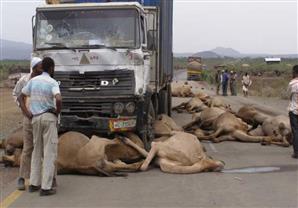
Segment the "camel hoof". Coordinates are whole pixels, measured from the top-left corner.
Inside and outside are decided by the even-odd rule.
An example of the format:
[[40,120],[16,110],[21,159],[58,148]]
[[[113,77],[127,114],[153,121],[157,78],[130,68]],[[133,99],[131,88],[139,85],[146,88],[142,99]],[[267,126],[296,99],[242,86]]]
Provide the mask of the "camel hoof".
[[141,171],[147,171],[148,167],[144,165],[143,164],[140,168]]

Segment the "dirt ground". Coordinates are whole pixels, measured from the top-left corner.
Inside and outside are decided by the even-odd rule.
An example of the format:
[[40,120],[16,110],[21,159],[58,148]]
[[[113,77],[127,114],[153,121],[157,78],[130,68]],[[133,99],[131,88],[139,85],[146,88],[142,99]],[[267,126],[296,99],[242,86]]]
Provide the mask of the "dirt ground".
[[22,125],[22,114],[20,110],[17,106],[12,96],[12,89],[10,88],[0,88],[0,116],[1,114],[0,121],[0,139],[1,139],[5,138],[8,134],[12,132],[16,129]]

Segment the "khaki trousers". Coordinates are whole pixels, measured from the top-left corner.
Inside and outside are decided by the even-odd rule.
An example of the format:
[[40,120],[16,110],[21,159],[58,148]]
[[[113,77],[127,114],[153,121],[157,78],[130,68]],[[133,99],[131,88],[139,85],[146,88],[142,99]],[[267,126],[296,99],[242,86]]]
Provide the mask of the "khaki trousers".
[[[55,163],[57,156],[58,137],[57,128],[57,117],[53,114],[49,113],[45,113],[38,116],[33,117],[32,121],[33,131],[33,139],[34,147],[32,155],[31,167],[30,182],[31,185],[37,186],[41,185],[41,189],[48,190],[52,188],[52,184],[53,178],[55,174]],[[41,163],[43,158],[43,164]]]
[[33,149],[33,140],[32,127],[31,120],[26,117],[24,117],[23,120],[23,147],[20,164],[19,176],[20,178],[29,179],[30,175],[31,162],[31,158]]

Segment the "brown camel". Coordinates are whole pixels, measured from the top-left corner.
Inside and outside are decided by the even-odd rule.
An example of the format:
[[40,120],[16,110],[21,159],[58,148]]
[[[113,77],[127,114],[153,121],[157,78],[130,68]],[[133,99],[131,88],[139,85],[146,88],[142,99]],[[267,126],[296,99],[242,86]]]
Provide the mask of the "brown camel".
[[182,113],[184,109],[185,110],[190,113],[199,112],[203,110],[207,107],[200,98],[196,97],[194,97],[189,100],[190,101],[184,102],[182,103],[177,106],[172,108],[172,110],[174,110],[178,112],[178,113]]
[[260,125],[255,129],[249,132],[250,135],[261,136],[272,136],[272,141],[268,144],[275,144],[280,146],[289,147],[292,142],[292,136],[290,123],[288,117],[283,115],[273,117],[269,117],[263,121],[262,125]]
[[184,174],[196,173],[210,171],[219,171],[224,168],[224,163],[218,160],[214,160],[207,156],[199,140],[193,135],[188,133],[182,132],[172,132],[173,135],[169,137],[164,137],[155,141],[151,143],[151,149],[149,153],[142,148],[136,145],[128,139],[124,139],[125,143],[133,147],[141,153],[146,159],[142,165],[140,169],[144,171],[147,170],[150,163],[155,157],[155,164],[158,165],[163,172],[171,173]]
[[[80,133],[76,132],[68,132],[59,137],[58,149],[57,168],[59,174],[68,174],[75,173],[93,175],[98,175],[111,176],[118,171],[137,171],[143,162],[141,159],[142,157],[136,150],[124,144],[120,139],[116,138],[112,140],[95,136],[92,136],[91,139]],[[133,143],[142,148],[145,148],[139,137],[134,134],[130,133],[127,135]],[[131,165],[127,163],[132,162]]]
[[228,112],[226,112],[222,114],[213,122],[212,126],[215,131],[215,132],[207,136],[197,135],[200,140],[210,140],[214,142],[229,141],[255,142],[270,142],[271,138],[270,137],[262,136],[255,136],[249,135],[247,134],[249,127],[248,125],[239,118],[238,118],[234,115]]

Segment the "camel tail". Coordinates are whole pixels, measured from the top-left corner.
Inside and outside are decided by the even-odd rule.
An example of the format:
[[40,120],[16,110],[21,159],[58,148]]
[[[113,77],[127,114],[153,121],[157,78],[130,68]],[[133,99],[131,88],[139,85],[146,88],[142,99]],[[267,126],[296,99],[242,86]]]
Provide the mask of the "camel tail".
[[201,136],[197,138],[200,140],[207,140],[212,139],[217,137],[222,133],[223,129],[224,128],[220,128],[216,130],[213,134],[206,136]]

